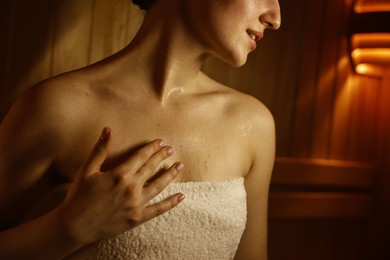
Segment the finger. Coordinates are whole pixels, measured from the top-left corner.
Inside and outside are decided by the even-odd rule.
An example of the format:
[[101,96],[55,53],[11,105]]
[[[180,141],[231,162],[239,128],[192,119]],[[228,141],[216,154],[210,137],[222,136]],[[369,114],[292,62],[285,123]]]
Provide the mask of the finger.
[[107,127],[105,127],[102,131],[99,139],[96,143],[91,153],[85,163],[84,167],[86,176],[88,176],[94,173],[99,172],[100,172],[101,167],[107,157],[111,143],[111,129]]
[[178,193],[157,203],[149,206],[145,207],[144,212],[144,220],[145,222],[168,211],[175,207],[181,202],[185,199],[185,195],[181,193]]
[[152,155],[145,163],[137,172],[138,176],[142,177],[141,178],[141,181],[144,183],[152,177],[156,172],[159,165],[167,158],[173,154],[173,148],[168,146],[161,149]]
[[166,172],[164,172],[158,176],[144,188],[144,194],[146,199],[146,203],[150,200],[156,196],[163,190],[178,176],[179,172],[183,169],[184,165],[180,162],[177,162],[171,166]]
[[147,144],[138,150],[128,158],[120,165],[115,169],[117,172],[124,173],[128,173],[135,174],[150,158],[152,156],[157,152],[163,148],[165,146],[163,141],[161,139],[157,139]]

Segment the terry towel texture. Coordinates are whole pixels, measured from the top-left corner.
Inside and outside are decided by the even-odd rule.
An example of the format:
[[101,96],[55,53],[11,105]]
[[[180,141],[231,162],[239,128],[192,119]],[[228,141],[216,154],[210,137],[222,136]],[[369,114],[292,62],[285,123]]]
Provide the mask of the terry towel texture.
[[172,183],[160,194],[152,200],[151,204],[178,192],[183,192],[186,196],[185,200],[173,209],[116,237],[94,243],[77,251],[66,259],[143,259],[153,260],[164,259],[175,260],[208,259],[219,260],[233,259],[246,224],[246,194],[244,186],[244,178],[234,180],[211,182],[192,182]]

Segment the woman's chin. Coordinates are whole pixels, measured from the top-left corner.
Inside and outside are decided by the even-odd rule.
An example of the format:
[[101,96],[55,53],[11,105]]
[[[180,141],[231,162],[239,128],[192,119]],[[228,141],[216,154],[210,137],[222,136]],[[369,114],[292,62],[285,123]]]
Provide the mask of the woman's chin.
[[236,59],[229,62],[227,63],[229,64],[233,67],[237,68],[241,67],[246,64],[247,60],[247,56],[244,57],[246,58],[242,57],[241,59]]
[[238,51],[236,48],[235,51],[227,52],[224,55],[220,54],[218,55],[214,55],[214,57],[233,67],[237,68],[241,67],[246,64],[249,52],[246,50],[245,52],[244,50]]

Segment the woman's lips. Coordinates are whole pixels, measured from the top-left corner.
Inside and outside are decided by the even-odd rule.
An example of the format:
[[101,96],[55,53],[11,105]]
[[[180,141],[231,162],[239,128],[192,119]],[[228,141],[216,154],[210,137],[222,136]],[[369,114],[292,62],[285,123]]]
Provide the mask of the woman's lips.
[[256,49],[257,45],[256,42],[262,39],[263,37],[263,33],[258,31],[252,30],[247,30],[247,33],[250,39],[251,39],[252,49]]

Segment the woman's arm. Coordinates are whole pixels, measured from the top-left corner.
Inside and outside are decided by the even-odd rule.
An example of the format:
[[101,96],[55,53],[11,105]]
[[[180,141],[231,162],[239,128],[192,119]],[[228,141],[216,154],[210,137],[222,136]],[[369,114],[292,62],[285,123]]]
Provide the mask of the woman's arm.
[[163,213],[173,208],[184,198],[182,194],[176,194],[156,204],[146,207],[146,203],[160,192],[175,178],[182,167],[181,163],[176,163],[148,186],[144,185],[162,161],[171,155],[171,150],[163,145],[161,140],[154,141],[143,147],[124,163],[107,172],[100,172],[100,167],[106,158],[111,137],[110,132],[106,129],[97,143],[89,158],[80,169],[75,182],[70,190],[66,199],[60,206],[48,213],[31,221],[0,232],[0,259],[25,259],[29,257],[40,259],[55,259],[62,258],[79,248],[94,241],[110,237],[121,233]]
[[[153,182],[144,185],[146,181],[154,172],[158,164],[171,155],[171,150],[159,141],[152,142],[139,150],[120,165],[105,172],[100,172],[100,167],[107,155],[111,141],[111,132],[107,128],[102,134],[91,155],[80,169],[63,203],[51,211],[47,211],[24,223],[27,216],[44,194],[52,188],[54,175],[51,169],[55,165],[57,156],[68,151],[68,146],[80,128],[80,111],[77,107],[79,93],[69,94],[65,91],[55,91],[64,88],[60,85],[47,84],[42,87],[33,87],[16,102],[0,126],[0,259],[13,259],[17,258],[52,259],[61,258],[78,248],[94,241],[116,235],[125,231],[176,206],[183,197],[178,193],[160,203],[146,207],[144,206],[171,181],[181,169],[182,164],[176,163],[158,178],[153,178]],[[85,109],[85,115],[89,118],[94,116],[92,111]]]
[[236,254],[235,259],[254,260],[267,260],[267,216],[269,186],[274,162],[275,146],[275,131],[273,118],[269,111],[264,108],[260,114],[253,120],[254,126],[251,132],[250,141],[250,149],[253,153],[253,161],[252,166],[245,180],[245,186],[247,194],[247,220],[246,227]]

